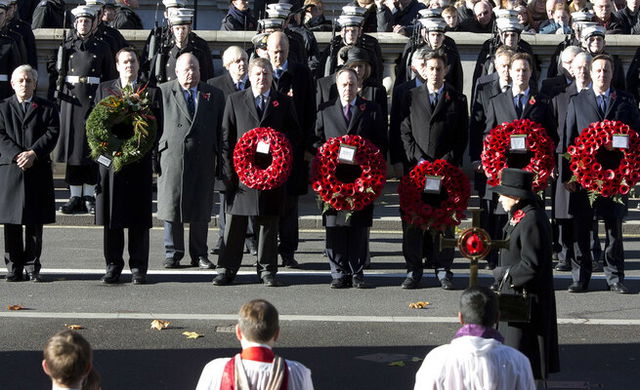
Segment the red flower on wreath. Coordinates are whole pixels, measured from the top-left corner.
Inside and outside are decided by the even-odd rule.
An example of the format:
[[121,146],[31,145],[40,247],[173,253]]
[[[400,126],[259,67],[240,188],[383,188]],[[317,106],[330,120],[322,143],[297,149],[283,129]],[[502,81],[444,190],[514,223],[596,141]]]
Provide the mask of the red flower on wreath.
[[[313,160],[311,172],[311,186],[321,200],[335,210],[358,211],[370,205],[381,193],[386,182],[386,162],[379,148],[367,139],[357,135],[346,135],[341,137],[335,137],[328,140],[321,146]],[[336,175],[336,170],[340,164],[338,160],[339,149],[341,144],[356,147],[354,162],[359,165],[361,171],[360,176],[351,182],[342,182]]]
[[[632,189],[640,180],[640,140],[637,133],[623,122],[606,120],[592,123],[575,138],[574,144],[568,147],[566,156],[570,161],[570,169],[573,174],[572,180],[577,182],[589,192],[592,202],[597,196],[608,197],[618,201]],[[617,167],[604,168],[598,160],[597,156],[600,149],[613,150],[612,145],[614,133],[628,136],[628,148],[616,149],[623,154]]]
[[275,99],[272,103],[273,107],[277,108],[279,106],[279,102],[276,100]]
[[[247,187],[258,190],[269,190],[280,187],[285,184],[290,174],[292,167],[292,159],[293,150],[290,142],[284,134],[271,128],[254,128],[243,135],[236,144],[233,154],[233,158],[234,168],[240,181]],[[261,141],[269,145],[269,152],[272,160],[269,166],[265,168],[259,167],[255,161],[257,146]]]
[[510,135],[527,134],[527,147],[532,154],[529,164],[521,169],[534,173],[533,191],[537,192],[543,190],[547,187],[549,178],[555,166],[554,151],[556,147],[544,128],[538,124],[527,119],[519,119],[496,126],[485,138],[481,159],[484,171],[487,177],[487,183],[492,186],[499,185],[500,177],[502,170],[507,167],[507,159],[510,146]]
[[520,209],[515,212],[510,220],[510,224],[512,225],[516,225],[518,223],[525,217],[526,213],[521,209]]
[[[401,216],[406,223],[426,229],[444,230],[448,227],[459,225],[464,218],[471,192],[469,181],[461,169],[443,160],[437,160],[433,162],[425,161],[419,164],[403,177],[398,188],[400,203]],[[425,202],[422,197],[427,176],[441,176],[441,186],[448,195],[437,208]]]

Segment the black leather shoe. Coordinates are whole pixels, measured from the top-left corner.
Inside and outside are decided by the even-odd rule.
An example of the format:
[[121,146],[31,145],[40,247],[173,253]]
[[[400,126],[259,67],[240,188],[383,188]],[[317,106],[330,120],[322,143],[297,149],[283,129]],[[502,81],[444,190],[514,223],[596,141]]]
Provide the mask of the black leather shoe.
[[616,293],[621,294],[628,294],[629,292],[628,288],[621,283],[619,282],[617,282],[610,285],[609,286],[609,290]]
[[330,288],[335,289],[342,289],[349,288],[352,286],[351,285],[350,281],[346,278],[334,278],[330,284]]
[[5,280],[7,282],[19,282],[23,280],[23,276],[21,271],[20,273],[16,274],[6,275]]
[[556,271],[567,272],[567,271],[571,271],[571,265],[568,263],[564,261],[559,261],[556,266],[555,269]]
[[172,258],[165,258],[164,263],[164,268],[179,268],[180,264],[179,265],[179,260],[175,260]]
[[198,266],[199,268],[206,269],[214,269],[217,267],[206,258],[199,258],[197,262],[192,260],[191,265],[194,266]]
[[39,283],[47,281],[38,273],[36,272],[32,273],[29,273],[27,279],[35,283]]
[[145,284],[146,284],[146,275],[145,275],[141,273],[133,273],[132,276],[132,284],[138,285]]
[[82,213],[86,211],[85,205],[82,198],[77,196],[75,197],[71,197],[64,205],[60,207],[60,211],[64,214]]
[[101,281],[102,282],[106,284],[115,284],[119,282],[119,279],[120,275],[116,275],[112,273],[108,272],[100,279]]
[[293,258],[283,258],[283,267],[290,268],[300,268],[299,263]]
[[418,288],[419,282],[419,280],[417,280],[412,277],[407,277],[403,282],[401,285],[401,288],[404,289],[414,289]]
[[261,278],[263,284],[267,287],[277,287],[282,286],[281,282],[277,279],[275,275],[273,275],[267,274]]
[[571,293],[576,293],[587,292],[588,290],[587,286],[577,282],[574,282],[569,286],[567,291]]
[[368,286],[365,282],[363,277],[359,276],[361,277],[353,277],[352,282],[352,287],[359,289],[363,289],[368,288]]
[[454,288],[453,284],[451,280],[447,278],[444,278],[440,280],[440,282],[442,289],[447,290],[453,290]]
[[226,273],[221,273],[223,274],[218,274],[213,280],[213,284],[217,286],[224,286],[232,284],[235,277],[231,275]]
[[92,196],[83,196],[83,199],[85,206],[87,212],[92,215],[95,215],[95,198]]

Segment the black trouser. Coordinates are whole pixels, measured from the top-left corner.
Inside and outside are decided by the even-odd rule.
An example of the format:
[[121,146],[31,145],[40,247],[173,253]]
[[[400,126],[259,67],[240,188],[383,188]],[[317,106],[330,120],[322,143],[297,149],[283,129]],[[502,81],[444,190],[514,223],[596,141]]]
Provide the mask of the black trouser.
[[362,277],[367,258],[367,227],[342,226],[336,227],[326,227],[326,249],[327,255],[331,269],[332,278],[336,279],[348,276]]
[[93,163],[89,165],[73,165],[67,164],[65,175],[65,182],[70,185],[81,185],[85,184],[92,185],[96,185],[98,181],[98,167],[96,163]]
[[278,252],[283,259],[294,259],[294,253],[298,250],[299,235],[298,212],[298,196],[287,195],[284,203],[283,212],[279,220],[279,239]]
[[[249,216],[227,214],[224,239],[225,239],[225,244],[220,253],[218,260],[218,273],[224,273],[235,276],[241,264],[243,255],[243,249]],[[270,274],[274,276],[277,272],[277,262],[278,216],[255,216],[258,235],[257,260],[257,272],[260,277]]]
[[[148,268],[149,254],[149,228],[132,227],[127,229],[129,261],[129,267],[132,273],[146,274]],[[124,239],[124,228],[111,228],[104,226],[104,254],[107,268],[107,272],[119,275],[124,267],[124,261],[123,256],[125,240]]]
[[[403,239],[402,248],[407,268],[407,276],[419,281],[423,274],[422,259],[423,255],[434,263],[435,273],[436,277],[440,280],[445,278],[450,279],[453,275],[450,270],[453,262],[454,252],[454,248],[449,248],[439,251],[439,244],[440,234],[409,225],[403,222]],[[444,233],[445,237],[450,238],[454,237],[453,228],[447,228]]]
[[[496,213],[496,209],[498,208],[498,202],[494,200],[482,199],[481,202],[484,210],[481,214],[481,225],[488,233],[492,240],[499,240],[503,238],[503,229],[507,221],[507,214],[503,213]],[[495,249],[490,251],[486,259],[489,264],[498,265],[498,250]]]
[[[178,261],[184,257],[185,250],[184,239],[184,224],[179,222],[164,221],[164,235],[165,257],[171,259]],[[191,222],[189,225],[189,253],[192,263],[196,264],[200,258],[208,258],[207,247],[208,222]]]
[[25,225],[23,240],[23,225],[11,224],[4,224],[5,254],[5,263],[7,267],[7,276],[14,276],[22,275],[23,270],[30,274],[39,272],[41,268],[40,259],[42,248],[42,242],[43,224],[29,224]]
[[593,209],[586,209],[573,213],[573,238],[574,258],[571,260],[573,281],[581,284],[586,287],[588,287],[592,272],[592,262],[591,245],[590,241],[592,232]]
[[[223,247],[224,243],[224,234],[226,222],[226,210],[227,206],[225,193],[226,192],[222,191],[218,193],[219,197],[220,205],[218,213],[218,241],[216,246],[219,250]],[[245,243],[246,248],[250,251],[253,249],[257,248],[257,244],[255,232],[255,217],[249,217],[246,234]]]

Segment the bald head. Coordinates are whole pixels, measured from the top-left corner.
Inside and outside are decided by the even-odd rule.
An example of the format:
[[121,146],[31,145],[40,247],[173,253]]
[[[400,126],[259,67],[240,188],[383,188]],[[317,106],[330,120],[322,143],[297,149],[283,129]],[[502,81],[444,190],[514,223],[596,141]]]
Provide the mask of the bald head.
[[288,38],[284,33],[280,32],[274,32],[269,35],[267,42],[267,50],[269,57],[270,61],[274,68],[279,68],[283,66],[287,59],[289,51],[289,42]]
[[198,59],[191,53],[184,53],[177,58],[175,71],[178,81],[185,90],[196,86],[200,81],[200,68]]
[[485,1],[480,1],[475,4],[473,10],[475,18],[479,23],[480,25],[484,26],[488,25],[491,21],[492,15],[493,14],[491,5]]

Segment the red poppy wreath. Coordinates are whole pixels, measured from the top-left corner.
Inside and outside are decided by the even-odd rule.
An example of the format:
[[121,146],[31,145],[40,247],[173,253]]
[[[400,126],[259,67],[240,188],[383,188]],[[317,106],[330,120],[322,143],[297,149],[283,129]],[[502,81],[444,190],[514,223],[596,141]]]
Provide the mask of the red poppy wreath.
[[243,135],[235,145],[233,156],[234,167],[240,181],[247,187],[258,190],[270,190],[284,185],[290,174],[292,167],[292,147],[287,137],[282,133],[270,128],[254,128]]
[[[425,161],[419,164],[401,179],[398,189],[402,218],[406,223],[425,229],[431,228],[437,230],[444,230],[448,227],[456,226],[460,224],[465,215],[471,193],[469,181],[461,169],[443,160],[436,160],[432,162]],[[424,197],[430,186],[429,180],[436,180],[436,191],[440,199],[437,205],[426,202]]]
[[[337,210],[358,211],[363,209],[372,203],[381,193],[386,181],[386,162],[379,148],[368,140],[357,135],[347,135],[329,139],[318,150],[312,164],[311,186],[325,204]],[[352,161],[345,164],[345,158]]]
[[[544,128],[531,120],[521,119],[503,123],[492,129],[485,139],[481,159],[484,171],[487,177],[487,183],[492,186],[499,185],[502,170],[507,167],[519,168],[534,173],[535,177],[532,187],[535,192],[543,191],[547,187],[549,178],[555,166],[554,155],[554,144]],[[509,158],[519,153],[513,153],[519,142],[523,146],[519,155],[529,159],[521,166],[509,166]]]
[[592,202],[599,196],[610,197],[617,201],[621,201],[621,196],[628,194],[640,179],[640,141],[637,133],[624,123],[616,121],[593,122],[589,127],[582,130],[581,134],[574,140],[574,144],[568,147],[566,156],[570,161],[570,168],[573,173],[572,181],[576,181],[589,192],[589,197]]

